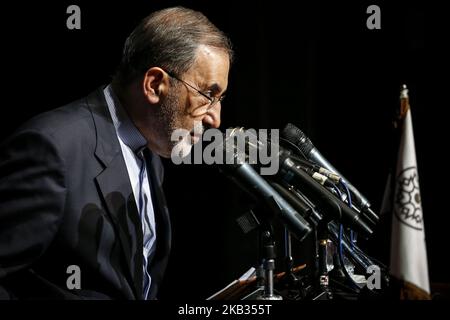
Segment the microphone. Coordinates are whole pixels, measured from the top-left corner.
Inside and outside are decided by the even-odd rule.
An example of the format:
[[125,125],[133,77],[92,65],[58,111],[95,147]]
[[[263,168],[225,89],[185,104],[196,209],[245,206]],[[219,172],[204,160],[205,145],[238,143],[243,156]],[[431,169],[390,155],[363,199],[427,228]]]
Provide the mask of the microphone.
[[[227,160],[224,164],[219,166],[219,169],[231,178],[235,183],[252,196],[265,202],[278,216],[284,223],[290,232],[300,241],[304,240],[308,234],[312,231],[310,224],[265,180],[254,170],[252,166],[245,162],[245,157],[235,146],[225,143],[224,148]],[[225,137],[225,142],[229,138]]]
[[278,182],[274,181],[269,181],[269,184],[278,192],[293,206],[295,210],[302,213],[302,216],[306,218],[310,221],[316,226],[323,218],[321,214],[317,212],[314,205],[302,194],[297,190],[292,187],[287,185],[286,183],[282,184]]
[[[276,158],[281,168],[277,174],[286,182],[293,185],[313,201],[320,212],[331,214],[333,219],[337,219],[349,225],[354,229],[366,234],[374,233],[357,212],[353,210],[330,192],[320,183],[304,171],[304,162],[297,162],[298,158],[289,151],[277,145],[277,149],[279,150],[277,154],[271,155],[272,159]],[[268,145],[276,145],[273,141],[261,141],[249,130],[245,130],[242,128],[235,128],[228,139],[232,139],[236,136],[247,137],[246,145],[249,149],[254,148],[261,150],[268,147]]]
[[304,171],[299,168],[292,159],[288,158],[281,160],[280,158],[280,163],[282,163],[282,171],[283,177],[288,183],[292,183],[305,194],[308,198],[312,199],[321,212],[330,213],[336,218],[344,223],[349,224],[354,229],[370,236],[373,232],[369,226],[364,221],[359,214],[340,200]]
[[368,200],[346,179],[325,159],[315,147],[307,136],[298,128],[289,122],[282,131],[282,136],[287,140],[299,148],[305,157],[321,166],[338,175],[347,186],[352,194],[352,202],[355,202],[356,206],[360,207],[362,212],[366,214],[368,219],[371,220],[378,221],[380,217],[369,207],[371,206]]

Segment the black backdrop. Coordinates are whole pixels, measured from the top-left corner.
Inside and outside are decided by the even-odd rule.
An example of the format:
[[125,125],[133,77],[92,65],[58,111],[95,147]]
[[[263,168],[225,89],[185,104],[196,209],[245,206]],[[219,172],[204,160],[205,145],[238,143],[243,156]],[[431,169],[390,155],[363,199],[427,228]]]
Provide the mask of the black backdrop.
[[[222,128],[237,126],[260,128],[281,128],[288,122],[294,123],[304,131],[327,158],[372,201],[375,210],[379,209],[386,179],[395,149],[392,119],[399,102],[398,97],[401,84],[406,83],[410,91],[426,231],[430,277],[432,282],[450,282],[443,256],[448,252],[442,240],[450,220],[444,201],[445,179],[437,177],[436,162],[445,167],[449,157],[439,150],[445,149],[445,118],[443,114],[445,87],[439,85],[431,73],[440,67],[434,51],[438,43],[436,34],[442,31],[431,23],[430,7],[436,13],[440,8],[402,1],[388,4],[377,1],[346,2],[342,1],[280,1],[268,3],[253,1],[232,1],[218,4],[211,1],[129,1],[111,3],[104,1],[61,1],[19,2],[4,9],[2,24],[2,95],[1,138],[6,137],[20,124],[37,113],[52,109],[85,95],[99,86],[108,82],[119,60],[123,41],[138,21],[152,11],[177,4],[200,10],[231,37],[236,51],[236,61],[231,70],[228,94],[222,109]],[[242,234],[234,220],[244,210],[241,204],[242,193],[214,168],[199,165],[176,166],[167,161],[165,187],[172,215],[174,234],[173,253],[162,298],[206,297],[238,276],[256,262],[255,236]],[[370,252],[387,263],[389,239],[388,216],[366,246]],[[81,7],[81,30],[67,30],[66,25],[66,7],[75,3]],[[377,3],[381,9],[381,30],[367,30],[366,25],[366,7]],[[309,239],[296,258],[298,263],[308,260]]]

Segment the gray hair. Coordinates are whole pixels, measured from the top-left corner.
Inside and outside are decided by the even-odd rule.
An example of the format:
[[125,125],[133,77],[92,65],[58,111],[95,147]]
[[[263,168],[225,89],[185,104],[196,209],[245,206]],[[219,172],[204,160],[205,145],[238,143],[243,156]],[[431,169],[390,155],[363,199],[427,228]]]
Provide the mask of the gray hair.
[[222,49],[228,53],[231,63],[233,58],[233,52],[231,42],[227,36],[214,25],[200,12],[181,7],[175,7],[157,11],[144,18],[127,39],[125,43],[121,62],[116,73],[115,77],[121,85],[127,85],[143,74],[151,67],[161,67],[167,71],[180,76],[188,70],[194,62],[196,51],[199,45],[205,45]]

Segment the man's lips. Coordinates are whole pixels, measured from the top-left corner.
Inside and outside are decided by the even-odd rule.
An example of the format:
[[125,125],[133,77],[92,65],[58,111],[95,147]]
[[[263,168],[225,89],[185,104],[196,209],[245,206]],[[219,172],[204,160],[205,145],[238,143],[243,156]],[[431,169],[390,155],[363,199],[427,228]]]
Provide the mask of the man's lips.
[[202,136],[202,134],[194,134],[194,132],[192,132],[190,133],[191,137],[191,142],[194,144],[200,141],[200,140]]

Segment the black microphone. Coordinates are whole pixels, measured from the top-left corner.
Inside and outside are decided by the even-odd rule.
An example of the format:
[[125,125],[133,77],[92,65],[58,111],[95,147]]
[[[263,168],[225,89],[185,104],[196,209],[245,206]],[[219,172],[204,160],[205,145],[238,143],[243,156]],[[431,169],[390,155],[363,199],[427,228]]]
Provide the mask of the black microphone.
[[284,184],[274,181],[269,181],[269,184],[294,207],[294,209],[301,213],[303,217],[308,218],[308,221],[311,221],[316,227],[323,217],[320,213],[316,211],[315,207],[302,193],[290,186],[285,183]]
[[235,128],[227,139],[231,140],[235,137],[242,139],[247,136],[246,145],[249,148],[256,148],[260,151],[266,148],[270,145],[276,145],[278,150],[278,154],[272,154],[271,158],[279,162],[281,168],[277,174],[286,182],[293,185],[308,197],[322,213],[331,215],[331,219],[336,219],[350,225],[354,229],[368,235],[374,233],[371,229],[360,216],[357,212],[353,210],[329,191],[306,172],[303,167],[304,163],[297,162],[297,158],[290,151],[279,146],[273,141],[262,141],[249,130],[245,130],[242,128]]
[[353,196],[352,199],[356,206],[360,207],[362,212],[365,213],[370,220],[378,221],[379,219],[378,215],[370,208],[370,203],[348,180],[343,177],[344,176],[326,160],[315,147],[307,136],[298,128],[289,122],[282,131],[282,136],[287,140],[299,148],[305,157],[321,166],[338,175],[339,175],[342,180],[348,187]]
[[232,145],[225,143],[226,164],[220,165],[219,169],[227,175],[239,186],[245,191],[260,201],[264,201],[278,216],[286,226],[291,233],[300,241],[304,240],[308,234],[312,231],[310,224],[265,180],[254,170],[252,166],[245,162],[245,156]]

